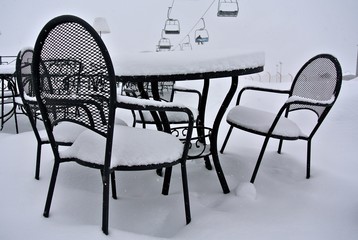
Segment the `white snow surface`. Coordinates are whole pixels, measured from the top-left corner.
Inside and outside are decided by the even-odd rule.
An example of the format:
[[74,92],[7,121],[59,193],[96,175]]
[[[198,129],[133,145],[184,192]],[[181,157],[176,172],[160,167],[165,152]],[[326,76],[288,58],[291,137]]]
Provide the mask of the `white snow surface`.
[[13,74],[15,71],[16,65],[13,63],[9,64],[4,64],[0,65],[0,73],[5,74]]
[[[183,145],[178,138],[169,134],[148,129],[143,129],[124,126],[116,125],[114,129],[113,146],[111,165],[111,167],[124,166],[139,166],[174,162],[181,158],[183,151]],[[102,136],[90,130],[86,130],[77,137],[72,146],[60,153],[63,158],[77,158],[92,163],[103,165],[104,163],[104,156],[106,143],[106,139]]]
[[[116,172],[117,182],[118,200],[110,199],[109,237],[100,232],[101,216],[102,185],[99,171],[80,166],[74,163],[65,163],[60,166],[59,174],[49,218],[44,218],[42,214],[53,164],[53,156],[48,145],[43,147],[40,181],[34,180],[34,174],[36,151],[36,141],[26,117],[19,115],[20,134],[15,134],[13,119],[6,123],[4,128],[0,133],[0,146],[2,166],[0,170],[1,207],[0,222],[0,239],[120,239],[303,239],[323,239],[327,240],[346,239],[355,239],[358,235],[358,178],[356,173],[358,168],[356,143],[358,114],[354,109],[358,109],[358,79],[343,82],[342,90],[335,105],[312,142],[312,160],[311,179],[305,179],[306,142],[302,141],[285,141],[281,154],[277,154],[277,140],[270,141],[255,183],[251,185],[249,181],[264,138],[235,129],[224,153],[219,156],[231,193],[223,194],[215,171],[208,171],[201,160],[189,161],[187,165],[192,216],[192,223],[185,225],[180,167],[174,167],[169,196],[160,195],[163,178],[156,175],[155,171]],[[231,81],[212,80],[210,88],[206,125],[210,126]],[[265,109],[274,110],[286,100],[274,95],[263,96],[254,94],[247,98],[248,103],[255,107],[261,106]],[[254,85],[276,88],[289,88],[289,83],[258,83]],[[223,120],[219,134],[220,147],[229,125]],[[130,113],[122,110],[117,113],[131,125],[132,117]],[[181,82],[183,86],[201,88],[200,82]],[[252,85],[252,81],[241,78],[239,88],[248,84]],[[178,94],[178,101],[184,104],[190,99]],[[304,123],[308,124],[309,116],[303,116]]]
[[178,51],[172,52],[159,52],[129,53],[121,55],[112,59],[116,75],[125,76],[152,75],[181,74],[210,72],[229,71],[244,68],[252,68],[264,66],[265,62],[265,56],[264,52],[251,52],[235,49],[216,49],[214,50]]
[[[162,177],[157,176],[154,171],[116,172],[118,200],[110,199],[109,237],[103,234],[100,227],[101,221],[102,183],[99,171],[83,167],[73,163],[61,163],[49,218],[42,217],[53,164],[53,157],[49,144],[42,147],[41,175],[39,181],[34,179],[36,152],[37,143],[27,118],[19,114],[20,134],[15,134],[14,122],[11,118],[0,132],[1,167],[0,172],[0,240],[36,239],[40,240],[73,239],[79,240],[118,239],[220,239],[335,240],[339,239],[356,240],[358,235],[358,152],[357,143],[358,127],[358,79],[343,82],[342,90],[333,108],[312,141],[312,160],[311,179],[305,179],[306,141],[285,141],[280,155],[276,152],[278,143],[275,139],[270,141],[254,185],[248,183],[263,141],[262,137],[235,129],[220,159],[231,193],[223,194],[215,171],[208,171],[201,160],[187,162],[192,221],[189,225],[185,224],[180,168],[174,166],[169,196],[161,196]],[[240,0],[238,18],[216,18],[217,4],[213,5],[205,17],[206,26],[210,34],[210,41],[205,45],[192,44],[194,51],[218,49],[243,49],[265,52],[265,70],[260,77],[271,75],[271,81],[275,81],[282,68],[282,75],[295,74],[305,61],[319,53],[331,53],[340,61],[344,73],[356,73],[358,31],[356,31],[358,0],[313,1],[309,0],[292,1],[282,0],[252,1]],[[0,2],[0,55],[15,55],[25,46],[32,46],[43,26],[53,17],[64,14],[73,14],[81,17],[90,23],[98,16],[106,17],[111,30],[111,34],[103,34],[102,38],[114,60],[125,52],[155,51],[171,1],[156,0],[140,1],[109,0],[105,1],[80,0],[74,1],[64,0],[59,4],[45,0],[15,1]],[[181,36],[173,36],[172,43],[177,45],[212,1],[205,0],[177,0],[171,14],[181,22]],[[211,82],[205,124],[210,127],[229,86],[229,79],[218,79]],[[274,112],[288,97],[280,98],[276,95],[255,95],[247,98],[247,104]],[[257,83],[258,86],[282,89],[289,89],[288,83]],[[228,129],[224,116],[219,133],[219,148]],[[176,101],[184,105],[191,105],[194,100],[178,93]],[[118,114],[131,126],[133,117],[130,112],[120,110]],[[179,84],[187,88],[202,88],[201,81],[183,82]],[[315,116],[296,116],[308,129]],[[240,77],[239,88],[253,84],[248,77]],[[41,14],[28,14],[29,9],[41,9]],[[11,74],[15,69],[15,64],[6,67]],[[194,39],[194,29],[189,36]],[[121,69],[130,73],[131,69]],[[234,106],[235,98],[230,107]]]
[[[227,116],[227,121],[229,122],[248,129],[263,133],[268,133],[271,126],[275,118],[277,113],[273,112],[269,112],[248,107],[239,105],[230,110]],[[286,118],[283,115],[279,120],[275,127],[273,131],[273,135],[285,136],[295,138],[297,138],[304,135],[299,128],[295,122],[290,119]]]

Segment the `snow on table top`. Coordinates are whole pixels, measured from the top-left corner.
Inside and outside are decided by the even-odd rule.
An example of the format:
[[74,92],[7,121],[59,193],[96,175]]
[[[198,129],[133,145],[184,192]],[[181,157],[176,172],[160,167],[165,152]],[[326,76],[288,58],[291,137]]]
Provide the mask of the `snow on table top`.
[[13,74],[15,71],[15,64],[3,64],[5,65],[0,65],[0,74]]
[[[219,49],[217,50],[205,50],[181,51],[159,52],[154,52],[130,53],[121,54],[117,57],[112,57],[112,59],[116,75],[123,76],[159,75],[164,75],[187,74],[196,73],[215,72],[228,71],[254,68],[264,66],[265,62],[265,56],[263,52],[245,52],[234,49]],[[13,74],[15,71],[15,64],[11,64],[7,65],[0,65],[0,74]]]
[[147,52],[127,54],[123,54],[112,58],[113,63],[116,75],[121,76],[161,75],[189,74],[196,73],[230,71],[234,70],[255,68],[264,66],[265,62],[265,56],[263,52],[244,52],[233,49],[221,49],[219,50],[212,50],[200,51],[202,50],[184,51],[156,52]]

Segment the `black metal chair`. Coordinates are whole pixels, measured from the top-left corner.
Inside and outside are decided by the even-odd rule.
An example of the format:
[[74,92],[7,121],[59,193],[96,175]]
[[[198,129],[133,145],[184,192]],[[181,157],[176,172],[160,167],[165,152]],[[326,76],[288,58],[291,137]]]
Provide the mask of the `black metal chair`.
[[[118,170],[146,170],[164,167],[168,170],[164,178],[163,193],[168,195],[171,166],[181,164],[184,201],[187,223],[191,221],[186,170],[186,160],[193,124],[193,116],[189,109],[171,104],[164,104],[158,107],[158,103],[147,100],[140,100],[124,96],[117,98],[116,82],[112,62],[106,47],[97,32],[85,21],[75,16],[65,15],[55,18],[45,25],[38,37],[35,45],[32,69],[36,96],[55,158],[54,166],[43,216],[48,217],[60,164],[64,162],[74,162],[87,167],[99,169],[102,175],[103,189],[102,222],[102,231],[108,235],[109,195],[110,179],[112,183],[113,197],[116,198],[114,172]],[[115,113],[117,107],[133,110],[181,111],[187,113],[189,120],[189,127],[188,136],[184,143],[174,136],[165,132],[125,126],[115,125]],[[79,135],[71,146],[60,152],[53,130],[57,123],[67,121],[75,123],[88,128]],[[82,64],[82,72],[75,77],[70,74],[57,74],[57,70],[48,69],[44,62],[56,60],[79,60]],[[62,89],[63,81],[70,78],[67,88]],[[67,69],[61,69],[61,73],[65,73]]]
[[[23,48],[18,54],[16,62],[16,78],[20,96],[22,100],[22,106],[28,118],[37,141],[37,154],[36,158],[35,179],[39,180],[40,174],[41,150],[43,144],[50,144],[47,133],[43,131],[39,131],[37,125],[38,120],[42,121],[38,104],[35,95],[31,70],[31,66],[33,57],[33,48]],[[85,127],[72,123],[64,122],[58,124],[54,126],[54,135],[56,136],[56,140],[58,144],[64,146],[68,146],[72,144],[78,135],[86,129]]]
[[[201,92],[195,89],[185,88],[176,86],[175,81],[170,81],[166,82],[158,82],[158,88],[160,99],[155,99],[157,100],[169,102],[173,102],[175,95],[175,93],[180,92],[184,93],[195,94],[198,100],[196,107],[189,107],[193,113],[195,118],[197,119],[199,113],[198,110],[200,106],[202,95],[201,97]],[[151,83],[149,82],[145,83],[142,85],[133,82],[128,82],[123,86],[122,90],[125,95],[138,98],[153,98]],[[149,111],[133,111],[133,126],[136,126],[137,123],[142,125],[145,129],[147,124],[155,124],[155,120],[152,115]],[[174,124],[186,124],[188,121],[187,115],[182,113],[169,113],[167,115],[169,123]]]
[[[175,97],[176,93],[181,93],[196,100],[197,105],[193,107],[186,106],[194,113],[195,123],[195,128],[197,131],[197,138],[201,138],[200,141],[200,148],[197,141],[196,148],[190,148],[194,151],[189,151],[188,159],[193,159],[204,158],[206,168],[212,171],[212,166],[208,155],[210,155],[208,151],[209,147],[205,144],[208,139],[207,129],[204,126],[204,118],[202,113],[200,113],[200,108],[206,108],[206,96],[202,96],[201,92],[195,89],[178,86],[174,81],[163,82],[158,82],[158,87],[153,89],[150,82],[144,83],[138,83],[128,82],[123,84],[122,93],[128,96],[147,99],[149,98],[153,98],[158,101],[173,102]],[[133,126],[136,126],[137,123],[142,125],[143,129],[150,125],[155,125],[158,121],[159,116],[149,111],[132,111],[133,119]],[[185,129],[185,125],[188,123],[188,119],[187,115],[181,112],[170,112],[166,114],[168,122],[172,128],[172,132],[178,133]],[[163,175],[160,169],[157,170],[158,175]],[[153,93],[157,90],[157,94]]]
[[0,130],[2,130],[5,123],[9,120],[14,116],[16,133],[18,133],[18,126],[16,110],[20,107],[20,109],[22,105],[21,100],[18,94],[17,90],[16,81],[14,81],[14,73],[9,73],[5,74],[2,74],[0,78],[0,110],[1,108],[0,119],[1,123],[0,124]]
[[[306,179],[310,178],[311,148],[312,139],[334,104],[339,94],[342,82],[342,72],[341,67],[337,59],[331,55],[327,54],[321,54],[312,58],[306,63],[305,63],[296,76],[293,82],[290,90],[286,90],[268,89],[256,87],[244,87],[239,93],[235,107],[229,111],[227,118],[227,122],[231,125],[220,152],[223,153],[228,140],[234,127],[252,133],[264,136],[265,138],[253,173],[251,179],[251,183],[254,183],[261,162],[267,145],[270,138],[274,138],[279,139],[278,153],[281,153],[283,140],[297,140],[299,139],[307,141],[307,160]],[[244,106],[240,103],[243,93],[248,90],[282,94],[288,94],[288,99],[276,114]],[[288,118],[290,112],[298,110],[312,110],[317,116],[317,122],[309,133],[305,133],[300,128],[298,123]]]

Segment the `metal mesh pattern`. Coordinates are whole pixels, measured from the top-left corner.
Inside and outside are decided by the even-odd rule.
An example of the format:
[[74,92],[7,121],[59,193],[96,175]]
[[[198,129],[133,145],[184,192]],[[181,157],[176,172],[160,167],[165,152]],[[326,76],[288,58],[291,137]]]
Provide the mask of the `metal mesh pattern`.
[[101,50],[96,41],[89,31],[82,25],[76,22],[64,22],[50,29],[42,47],[41,53],[40,74],[40,94],[42,102],[46,105],[50,121],[52,125],[64,120],[77,122],[103,135],[107,133],[108,128],[110,87],[110,80],[107,66]]
[[[331,100],[332,96],[338,97],[335,95],[338,94],[337,89],[338,74],[336,64],[330,58],[324,57],[319,57],[308,63],[302,68],[299,74],[298,74],[292,87],[292,95],[319,101]],[[320,117],[324,111],[326,107],[316,106],[312,105],[310,106],[306,105],[292,104],[289,109],[291,111],[299,109],[309,109],[314,111]]]
[[35,95],[33,85],[31,68],[33,53],[34,52],[30,50],[26,50],[21,57],[21,84],[18,84],[20,89],[21,87],[23,90],[24,95],[28,95],[23,97],[25,98],[25,101],[27,97],[35,97]]
[[[158,87],[160,98],[166,101],[171,101],[171,97],[174,90],[174,86],[175,82],[173,81],[167,81],[165,82],[161,81],[163,82],[158,82]],[[134,96],[141,96],[141,93],[136,82],[126,82],[123,86],[122,91],[123,91],[122,95],[123,95],[127,92],[132,92]],[[149,97],[153,97],[152,91],[152,87],[150,82],[144,82],[143,85],[145,91],[148,96]]]
[[39,108],[37,102],[35,98],[34,86],[31,67],[33,56],[33,51],[28,49],[23,52],[20,52],[18,58],[19,64],[17,61],[17,71],[18,77],[17,75],[18,86],[26,112],[32,119],[35,123],[39,115]]

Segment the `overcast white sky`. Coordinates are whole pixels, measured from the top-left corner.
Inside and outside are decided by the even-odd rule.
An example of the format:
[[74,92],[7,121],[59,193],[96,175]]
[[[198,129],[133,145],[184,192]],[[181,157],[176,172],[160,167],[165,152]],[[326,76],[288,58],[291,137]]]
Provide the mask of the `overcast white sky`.
[[[266,51],[266,71],[275,72],[277,64],[282,61],[282,72],[295,74],[299,67],[308,59],[317,53],[326,52],[334,54],[342,63],[343,71],[355,73],[358,38],[358,31],[356,27],[358,20],[358,0],[302,0],[298,1],[276,0],[239,0],[240,12],[238,18],[216,18],[217,3],[205,14],[206,27],[210,35],[210,43],[201,48],[232,48]],[[46,22],[56,16],[64,14],[72,14],[80,17],[91,23],[98,16],[106,17],[112,33],[102,36],[113,57],[124,51],[154,51],[166,19],[167,10],[173,0],[141,0],[135,1],[113,0],[63,0],[59,1],[39,0],[0,0],[0,55],[15,55],[22,47],[33,45],[40,30]],[[213,0],[176,0],[170,17],[180,20],[182,33],[177,37],[172,37],[172,44],[176,45],[182,40],[210,5]],[[192,41],[195,33],[191,32],[190,36]]]

